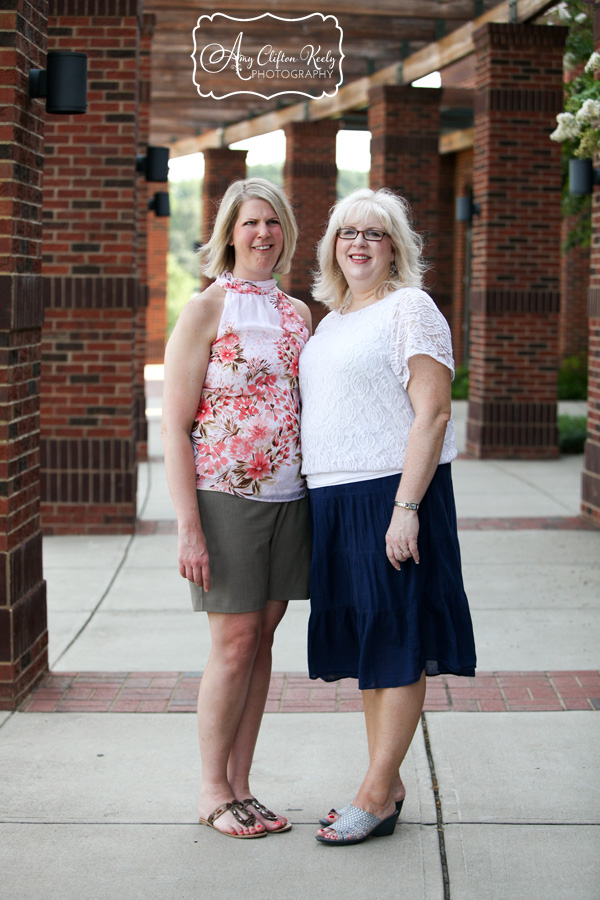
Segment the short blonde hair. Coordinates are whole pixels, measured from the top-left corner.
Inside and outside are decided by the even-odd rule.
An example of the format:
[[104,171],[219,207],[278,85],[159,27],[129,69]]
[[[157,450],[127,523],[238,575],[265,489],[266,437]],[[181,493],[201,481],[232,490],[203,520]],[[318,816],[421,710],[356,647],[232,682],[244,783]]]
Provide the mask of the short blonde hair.
[[210,240],[200,248],[200,253],[203,257],[202,271],[208,277],[215,278],[224,272],[233,270],[235,262],[235,250],[230,244],[240,207],[244,201],[251,199],[265,200],[272,207],[281,224],[283,239],[283,249],[273,271],[284,274],[289,271],[297,240],[298,231],[291,206],[283,191],[264,178],[249,178],[232,182],[223,196],[218,211]]
[[332,208],[327,229],[318,246],[318,270],[314,281],[313,292],[314,299],[325,304],[331,309],[341,309],[350,302],[349,287],[336,259],[337,230],[344,225],[350,225],[360,220],[374,226],[379,225],[390,237],[395,253],[396,272],[392,272],[376,289],[376,296],[381,298],[399,288],[408,286],[421,287],[426,266],[422,256],[422,238],[412,229],[410,208],[406,200],[385,188],[375,191],[366,188],[356,190],[340,201]]

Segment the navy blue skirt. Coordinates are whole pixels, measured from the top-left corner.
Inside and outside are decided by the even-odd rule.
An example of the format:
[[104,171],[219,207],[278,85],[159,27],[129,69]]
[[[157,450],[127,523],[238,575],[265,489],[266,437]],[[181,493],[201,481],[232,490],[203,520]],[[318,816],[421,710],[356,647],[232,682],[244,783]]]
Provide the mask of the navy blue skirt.
[[449,673],[465,676],[475,675],[476,656],[471,619],[463,582],[450,463],[439,466],[419,507],[419,566],[411,559],[397,571],[388,561],[385,550],[385,535],[388,529],[399,480],[398,475],[310,490],[313,548],[311,568],[311,608],[308,637],[309,677],[332,681],[347,677],[358,679],[360,690],[403,686],[418,681],[424,669],[427,675]]

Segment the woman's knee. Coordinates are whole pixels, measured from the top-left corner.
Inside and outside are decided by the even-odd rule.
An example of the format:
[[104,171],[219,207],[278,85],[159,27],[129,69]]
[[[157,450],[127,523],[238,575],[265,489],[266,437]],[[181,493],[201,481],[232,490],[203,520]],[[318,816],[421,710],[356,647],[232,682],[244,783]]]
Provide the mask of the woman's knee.
[[225,630],[216,646],[213,642],[213,647],[227,666],[232,668],[245,667],[252,664],[260,644],[261,634],[260,625],[248,625],[243,628],[233,627]]

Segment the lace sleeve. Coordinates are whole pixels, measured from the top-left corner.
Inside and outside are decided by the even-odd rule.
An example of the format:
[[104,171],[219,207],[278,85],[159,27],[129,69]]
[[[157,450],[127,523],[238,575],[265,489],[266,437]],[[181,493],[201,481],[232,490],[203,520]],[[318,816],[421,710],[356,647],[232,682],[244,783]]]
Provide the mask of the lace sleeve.
[[420,354],[428,355],[449,368],[454,379],[454,366],[450,330],[447,322],[429,295],[422,290],[409,288],[400,291],[394,310],[391,334],[390,356],[392,369],[402,385],[406,390],[410,377],[408,361],[412,356]]

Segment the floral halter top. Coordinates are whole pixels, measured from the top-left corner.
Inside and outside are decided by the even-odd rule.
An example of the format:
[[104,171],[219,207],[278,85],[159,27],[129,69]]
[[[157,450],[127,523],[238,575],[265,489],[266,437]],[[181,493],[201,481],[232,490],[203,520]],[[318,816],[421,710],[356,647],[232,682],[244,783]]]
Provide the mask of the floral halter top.
[[223,311],[216,339],[212,345],[203,389],[191,434],[195,464],[197,489],[219,491],[250,499],[275,502],[296,500],[306,495],[306,485],[300,473],[299,402],[298,375],[299,355],[309,337],[308,329],[293,305],[278,288],[274,279],[262,282],[236,280],[231,273],[225,273],[215,280],[226,291]]

